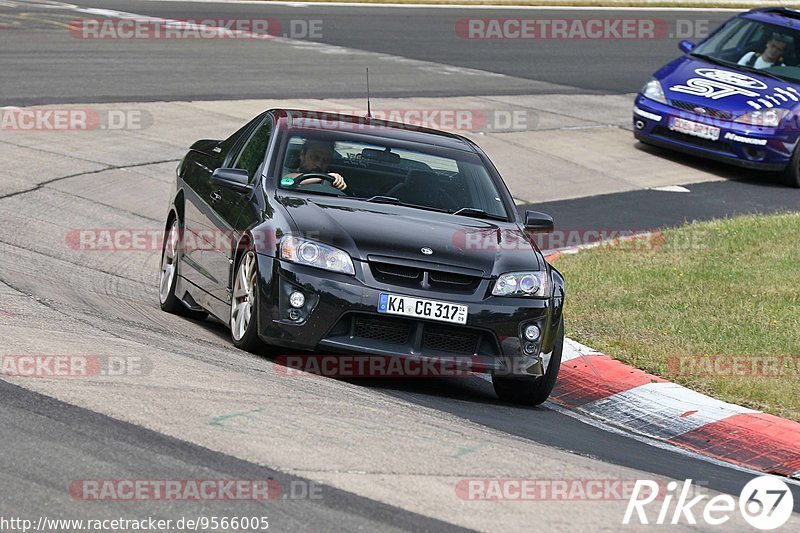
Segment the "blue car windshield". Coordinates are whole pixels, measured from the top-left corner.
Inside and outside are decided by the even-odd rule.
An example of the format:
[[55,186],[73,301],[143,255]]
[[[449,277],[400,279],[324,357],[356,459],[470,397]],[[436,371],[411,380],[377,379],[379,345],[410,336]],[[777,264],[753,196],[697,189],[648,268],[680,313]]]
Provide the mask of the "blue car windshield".
[[692,50],[691,55],[702,56],[716,60],[731,67],[742,66],[743,70],[752,69],[764,70],[768,74],[780,77],[790,81],[800,81],[800,30],[794,28],[770,24],[746,18],[734,18],[719,31]]
[[384,203],[394,203],[415,207],[453,213],[463,210],[462,213],[480,211],[483,216],[507,219],[508,215],[495,183],[481,160],[476,154],[457,150],[436,150],[428,144],[396,146],[387,138],[363,136],[338,137],[334,133],[319,137],[305,135],[291,135],[286,147],[279,188],[307,194],[330,194]]

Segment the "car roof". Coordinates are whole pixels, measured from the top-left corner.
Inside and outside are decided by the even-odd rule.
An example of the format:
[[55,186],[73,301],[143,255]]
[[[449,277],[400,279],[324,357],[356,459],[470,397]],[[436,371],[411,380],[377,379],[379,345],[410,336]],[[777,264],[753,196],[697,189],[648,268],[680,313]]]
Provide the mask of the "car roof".
[[477,148],[472,141],[459,135],[429,128],[367,117],[320,111],[293,109],[273,109],[269,111],[279,120],[284,119],[288,129],[317,129],[338,130],[352,132],[359,132],[372,136],[388,138],[404,141],[416,142],[464,151],[477,152]]
[[800,10],[780,7],[767,7],[753,10],[743,13],[742,16],[778,25],[786,26],[795,29],[800,29]]

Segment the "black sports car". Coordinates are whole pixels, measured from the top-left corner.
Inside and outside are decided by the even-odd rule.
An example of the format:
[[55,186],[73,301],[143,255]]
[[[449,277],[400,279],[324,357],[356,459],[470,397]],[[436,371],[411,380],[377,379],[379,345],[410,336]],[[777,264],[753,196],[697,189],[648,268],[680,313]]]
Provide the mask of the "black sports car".
[[553,230],[553,219],[547,215],[527,210],[523,221],[503,180],[481,148],[459,135],[367,118],[292,110],[267,110],[225,140],[196,141],[179,166],[166,223],[159,292],[162,309],[201,318],[210,313],[229,325],[234,345],[254,352],[267,346],[287,351],[378,356],[465,365],[473,372],[489,373],[500,399],[532,405],[541,403],[550,395],[558,374],[564,335],[563,322],[564,280],[537,249],[528,232]]

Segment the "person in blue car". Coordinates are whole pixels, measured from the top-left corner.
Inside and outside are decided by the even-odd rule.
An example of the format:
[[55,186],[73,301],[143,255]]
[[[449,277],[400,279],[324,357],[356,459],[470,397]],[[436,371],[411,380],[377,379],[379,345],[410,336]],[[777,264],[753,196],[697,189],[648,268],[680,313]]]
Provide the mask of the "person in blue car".
[[766,44],[764,53],[750,52],[744,55],[738,62],[739,65],[750,66],[759,69],[763,69],[773,67],[784,66],[783,60],[783,56],[786,51],[793,43],[793,37],[775,32]]
[[787,185],[800,189],[800,129],[797,124],[800,113],[800,10],[771,7],[748,11],[734,16],[700,42],[683,41],[678,45],[683,54],[658,70],[645,83],[635,101],[633,112],[634,137],[642,142],[763,172],[766,177],[781,172]]

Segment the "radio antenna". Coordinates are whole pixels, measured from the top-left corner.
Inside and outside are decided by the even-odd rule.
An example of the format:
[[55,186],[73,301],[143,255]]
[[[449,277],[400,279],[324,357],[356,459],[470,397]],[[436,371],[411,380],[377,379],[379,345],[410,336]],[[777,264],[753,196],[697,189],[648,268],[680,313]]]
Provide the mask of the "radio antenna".
[[367,100],[367,113],[366,118],[372,118],[371,113],[370,97],[369,76],[369,70],[367,66],[366,71],[366,78]]

